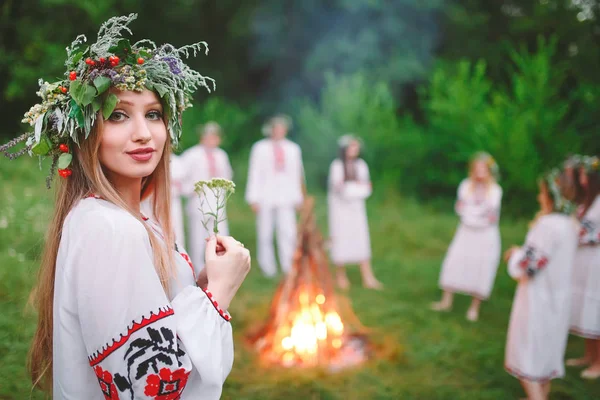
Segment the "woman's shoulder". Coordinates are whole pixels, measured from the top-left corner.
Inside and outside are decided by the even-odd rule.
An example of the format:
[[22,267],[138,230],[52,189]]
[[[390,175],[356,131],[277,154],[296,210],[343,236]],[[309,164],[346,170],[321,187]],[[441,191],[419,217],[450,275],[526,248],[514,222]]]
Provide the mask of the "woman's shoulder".
[[69,231],[89,235],[93,238],[132,238],[132,235],[148,235],[141,222],[123,209],[105,200],[94,197],[89,197],[80,200],[72,209],[65,220],[63,231]]

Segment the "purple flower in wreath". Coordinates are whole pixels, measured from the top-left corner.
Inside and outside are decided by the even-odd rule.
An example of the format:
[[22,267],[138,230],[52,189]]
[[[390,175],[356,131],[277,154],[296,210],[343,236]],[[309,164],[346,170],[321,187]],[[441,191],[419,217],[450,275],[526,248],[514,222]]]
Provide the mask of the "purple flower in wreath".
[[168,64],[169,67],[172,73],[176,75],[180,75],[182,72],[179,66],[178,60],[176,58],[172,57],[162,57],[161,60]]

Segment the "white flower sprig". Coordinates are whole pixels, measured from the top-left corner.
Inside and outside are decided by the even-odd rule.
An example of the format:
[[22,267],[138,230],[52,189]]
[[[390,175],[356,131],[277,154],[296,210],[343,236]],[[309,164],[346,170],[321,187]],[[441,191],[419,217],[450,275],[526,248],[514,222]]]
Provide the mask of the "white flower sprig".
[[[224,213],[227,201],[232,194],[235,193],[235,184],[229,180],[221,178],[214,178],[209,181],[200,181],[195,184],[195,192],[200,198],[201,205],[200,210],[203,216],[203,226],[208,232],[212,231],[215,235],[218,234],[218,224],[226,220]],[[211,201],[208,201],[207,197],[208,193],[211,193],[215,200],[215,208],[211,205]],[[213,225],[212,229],[208,226],[212,220]]]

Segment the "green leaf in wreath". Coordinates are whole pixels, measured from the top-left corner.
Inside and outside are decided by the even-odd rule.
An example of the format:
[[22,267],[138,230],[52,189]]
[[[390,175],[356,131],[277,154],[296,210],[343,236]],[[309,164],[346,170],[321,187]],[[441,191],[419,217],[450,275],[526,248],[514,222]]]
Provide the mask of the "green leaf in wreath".
[[40,142],[35,145],[32,149],[32,152],[37,155],[42,156],[46,155],[50,151],[52,143],[46,135],[42,135],[40,138]]
[[95,87],[96,87],[98,94],[102,94],[103,93],[109,88],[111,83],[111,79],[107,77],[103,76],[98,76],[93,82]]
[[80,104],[81,102],[82,83],[78,80],[75,80],[70,83],[69,91],[72,98],[76,103]]
[[96,96],[96,88],[93,86],[86,83],[82,87],[82,92],[81,101],[80,105],[84,107],[92,103],[93,100]]
[[113,46],[109,48],[109,52],[110,52],[119,56],[126,56],[131,53],[131,45],[128,39],[120,39],[115,46]]
[[83,128],[85,123],[84,118],[84,116],[82,110],[78,104],[73,100],[71,102],[71,110],[69,114],[69,118],[73,118],[77,121],[78,127]]
[[71,163],[72,159],[72,154],[68,153],[64,153],[59,156],[58,163],[58,168],[60,169],[64,169],[68,168]]
[[110,93],[107,97],[103,104],[102,111],[104,119],[108,119],[114,110],[118,102],[118,98],[114,93]]
[[83,52],[79,52],[73,57],[72,62],[74,66],[78,64],[79,62],[83,57]]
[[102,102],[101,97],[98,96],[93,99],[92,104],[93,112],[95,113],[99,111],[102,107]]

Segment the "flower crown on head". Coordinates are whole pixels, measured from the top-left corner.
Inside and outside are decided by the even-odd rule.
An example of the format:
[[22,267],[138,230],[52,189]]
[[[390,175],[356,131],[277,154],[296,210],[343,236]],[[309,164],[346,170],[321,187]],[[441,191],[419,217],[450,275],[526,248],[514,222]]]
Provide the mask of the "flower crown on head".
[[337,143],[340,148],[344,148],[347,147],[354,141],[358,143],[361,148],[364,145],[363,140],[352,133],[348,133],[338,138],[338,139]]
[[490,154],[486,152],[481,151],[476,153],[471,159],[470,165],[477,161],[484,161],[488,167],[494,179],[498,180],[500,177],[499,166],[495,160]]
[[[79,35],[66,50],[67,54],[65,79],[51,83],[39,80],[40,90],[36,93],[42,98],[42,102],[33,106],[25,115],[23,121],[34,127],[33,132],[26,133],[0,147],[5,156],[13,159],[26,153],[43,157],[53,157],[53,163],[47,181],[48,188],[58,165],[60,176],[67,177],[72,173],[69,168],[72,158],[69,146],[88,137],[97,118],[109,119],[118,102],[118,97],[108,89],[113,88],[125,91],[142,91],[146,89],[156,92],[163,102],[165,119],[173,145],[177,145],[182,132],[181,117],[183,110],[192,106],[191,99],[194,92],[202,86],[210,92],[216,88],[214,79],[206,77],[188,67],[182,60],[200,52],[209,53],[205,41],[177,48],[169,44],[158,46],[152,41],[142,40],[132,44],[121,35],[125,33],[133,34],[127,25],[137,18],[137,13],[126,16],[113,17],[101,25],[96,42],[86,47],[85,35]],[[12,153],[7,150],[25,140],[25,149]]]
[[560,188],[559,184],[560,175],[562,170],[555,168],[548,173],[543,177],[544,182],[546,183],[554,204],[554,210],[558,212],[570,215],[576,210],[575,204],[564,197]]
[[288,130],[291,130],[293,127],[293,123],[292,118],[288,116],[283,114],[279,114],[272,117],[263,125],[262,130],[263,135],[268,137],[271,136],[273,127],[274,125],[279,123],[285,125]]
[[600,168],[600,159],[596,156],[591,156],[575,154],[569,157],[565,162],[565,166],[573,168],[582,168],[588,173],[594,171],[598,171]]

